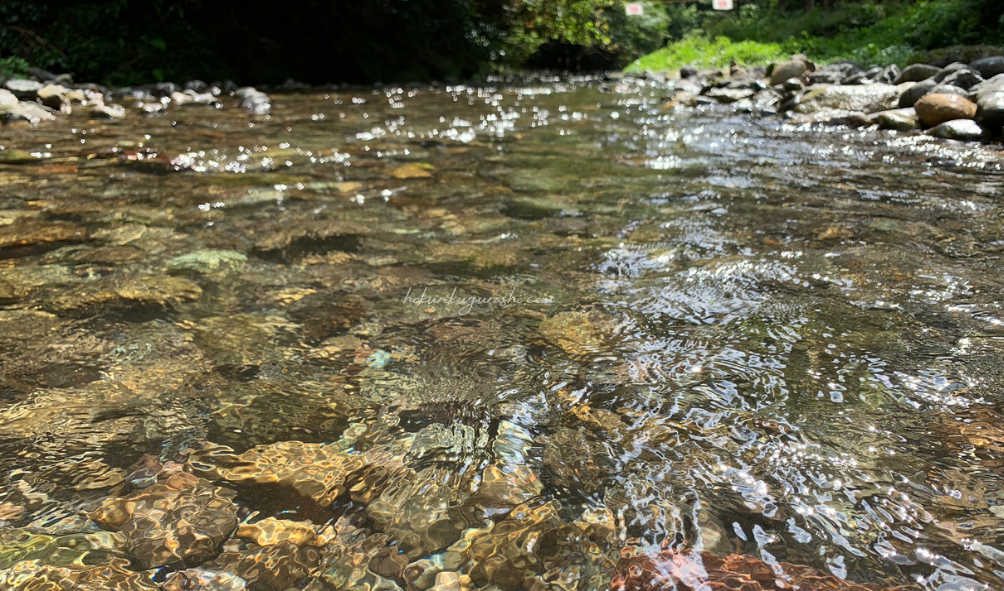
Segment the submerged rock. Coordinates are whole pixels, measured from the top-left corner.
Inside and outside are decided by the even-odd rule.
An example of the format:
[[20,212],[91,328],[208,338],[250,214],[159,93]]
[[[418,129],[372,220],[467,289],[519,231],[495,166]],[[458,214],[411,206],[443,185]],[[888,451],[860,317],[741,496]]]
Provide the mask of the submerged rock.
[[287,589],[306,576],[319,563],[321,555],[318,549],[310,547],[300,547],[288,542],[283,542],[267,546],[258,546],[250,543],[245,547],[221,553],[205,566],[211,571],[236,575],[254,589],[273,589],[280,590]]
[[973,119],[977,111],[977,105],[965,98],[955,95],[930,93],[916,102],[915,108],[919,118],[927,126],[932,127],[948,121],[960,119]]
[[238,252],[227,250],[207,250],[197,251],[176,257],[170,260],[167,265],[169,272],[176,273],[190,272],[200,274],[207,274],[215,272],[221,269],[239,269],[247,259],[246,255]]
[[751,556],[734,554],[722,558],[708,553],[692,553],[666,549],[656,552],[637,546],[630,546],[622,550],[622,556],[617,564],[611,588],[620,591],[655,591],[663,589],[704,590],[780,591],[790,589],[840,591],[879,591],[878,586],[857,584],[815,570],[809,567],[777,562],[767,563]]
[[560,313],[546,319],[540,324],[539,331],[546,340],[558,346],[566,352],[573,355],[585,355],[600,352],[607,346],[611,339],[612,333],[609,317],[599,312],[592,311],[588,312],[570,311]]
[[47,565],[35,560],[22,561],[8,569],[0,570],[0,587],[5,591],[160,591],[160,586],[152,582],[148,574],[134,571],[129,561],[121,558],[116,558],[109,561],[91,565],[74,564],[62,566]]
[[269,517],[258,522],[242,524],[236,531],[236,537],[252,541],[259,546],[270,546],[285,543],[290,543],[296,546],[323,546],[325,542],[324,538],[318,536],[313,524],[308,521],[295,521],[285,520]]
[[106,499],[90,516],[94,521],[107,529],[120,532],[126,539],[125,547],[133,561],[144,568],[203,561],[215,555],[218,547],[238,526],[237,507],[232,503],[236,493],[228,489],[216,487],[189,474],[175,473],[163,482],[135,492],[126,497]]
[[161,587],[165,591],[244,591],[247,586],[247,581],[240,577],[231,573],[194,568],[175,572],[169,575]]
[[364,478],[365,474],[370,471],[374,458],[367,454],[351,454],[323,444],[289,441],[258,446],[239,455],[233,454],[229,448],[219,447],[193,456],[193,469],[214,479],[238,483],[254,482],[261,484],[277,484],[289,487],[323,507],[329,506],[338,497],[347,492],[356,479]]

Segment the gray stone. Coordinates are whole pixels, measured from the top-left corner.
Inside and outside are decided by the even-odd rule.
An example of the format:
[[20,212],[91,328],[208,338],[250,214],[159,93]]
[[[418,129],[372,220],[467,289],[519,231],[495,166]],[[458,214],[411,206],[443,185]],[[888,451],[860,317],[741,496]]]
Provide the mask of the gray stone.
[[871,113],[887,110],[894,108],[900,97],[901,90],[895,86],[877,83],[867,85],[851,86],[823,85],[811,88],[802,98],[795,110],[800,113],[810,113],[826,109],[831,109]]
[[791,78],[784,82],[783,86],[783,90],[787,92],[799,92],[805,89],[805,85],[800,78]]
[[876,125],[881,129],[887,129],[899,131],[908,131],[915,130],[920,128],[920,122],[915,109],[911,108],[903,108],[876,113],[868,117],[869,122]]
[[970,67],[978,72],[983,78],[988,79],[1004,73],[1004,56],[994,56],[978,60],[969,65]]
[[861,127],[868,126],[870,122],[865,112],[842,109],[822,109],[808,113],[797,113],[792,116],[790,122],[797,124],[820,124],[832,126]]
[[208,274],[218,271],[221,267],[225,270],[242,267],[247,258],[243,253],[227,250],[212,250],[208,249],[193,252],[173,258],[167,263],[168,271],[174,273],[185,273]]
[[974,71],[969,69],[955,71],[941,80],[939,85],[946,85],[955,86],[963,89],[968,90],[980,83],[984,81],[984,78]]
[[970,70],[969,66],[960,62],[955,62],[943,68],[934,76],[934,80],[939,83],[950,75],[956,72]]
[[902,93],[898,103],[900,108],[908,108],[913,107],[916,102],[923,96],[932,91],[938,84],[931,79],[927,79],[919,82]]
[[71,93],[70,89],[60,85],[50,84],[43,87],[37,91],[37,97],[39,101],[46,106],[53,109],[59,110],[65,101],[64,98]]
[[755,94],[755,90],[749,89],[716,88],[709,91],[706,96],[713,98],[722,103],[733,103],[742,99],[750,98]]
[[879,66],[865,71],[852,74],[844,78],[841,83],[845,85],[852,85],[869,84],[875,81],[880,74],[884,71]]
[[809,75],[809,80],[810,84],[839,84],[841,80],[845,77],[840,71],[824,70],[822,71],[816,72]]
[[695,67],[691,66],[683,66],[680,70],[680,78],[686,79],[689,78],[693,78],[698,75],[698,71]]
[[896,84],[913,81],[914,82],[920,82],[928,79],[936,75],[940,72],[939,68],[925,64],[912,64],[903,69],[895,81]]
[[895,84],[901,73],[899,67],[895,64],[891,64],[881,70],[881,71],[874,79],[875,82],[891,84]]
[[984,129],[993,133],[999,133],[1004,126],[1004,74],[1001,74],[973,88],[977,107],[976,120]]
[[725,83],[724,87],[731,89],[748,89],[757,92],[765,89],[768,86],[761,80],[752,76],[741,76],[733,78],[726,83]]
[[36,126],[41,121],[55,120],[55,118],[50,110],[34,102],[20,102],[15,104],[9,104],[0,106],[0,119],[7,123],[18,121],[27,121]]
[[240,100],[240,108],[252,114],[264,115],[270,111],[271,105],[268,95],[252,87],[247,87],[236,90],[235,94]]
[[970,92],[978,98],[985,94],[1004,91],[1004,74],[1001,74],[987,80],[973,87]]
[[8,90],[4,89],[0,89],[0,107],[8,107],[17,105],[19,101],[15,95]]
[[5,87],[21,100],[30,99],[34,99],[38,90],[40,90],[44,85],[38,81],[19,79],[10,79],[5,82]]
[[89,114],[92,118],[103,119],[120,119],[125,117],[126,112],[123,106],[112,104],[110,105],[96,105],[90,109]]
[[966,98],[970,96],[970,92],[960,87],[946,84],[938,84],[927,94],[951,94]]
[[966,141],[976,141],[984,138],[984,131],[976,122],[966,119],[954,120],[939,124],[926,132],[928,134],[932,136],[947,139]]

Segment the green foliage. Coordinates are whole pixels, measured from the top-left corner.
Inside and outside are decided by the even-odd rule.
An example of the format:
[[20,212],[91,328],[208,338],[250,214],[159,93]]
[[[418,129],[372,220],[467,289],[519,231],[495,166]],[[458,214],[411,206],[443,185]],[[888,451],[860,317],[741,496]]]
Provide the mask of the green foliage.
[[707,11],[699,11],[697,4],[668,4],[663,8],[668,20],[667,30],[667,34],[671,40],[678,41],[689,35],[699,31],[703,24]]
[[603,12],[603,19],[607,25],[609,40],[604,49],[631,59],[662,47],[666,41],[669,22],[669,17],[659,4],[653,1],[642,2],[644,11],[642,16],[627,16],[623,2],[619,2]]
[[786,58],[788,54],[782,44],[747,41],[734,42],[724,36],[711,39],[696,34],[634,61],[626,70],[630,72],[653,71],[669,71],[678,69],[685,65],[693,65],[699,67],[713,67],[718,68],[727,66],[733,61],[740,65],[764,64]]
[[[997,0],[918,0],[914,2],[879,2],[871,0],[858,3],[842,3],[832,10],[779,10],[776,0],[745,1],[740,15],[706,12],[692,12],[687,23],[695,31],[686,38],[635,62],[630,69],[671,70],[687,64],[717,66],[726,63],[731,55],[745,53],[748,60],[764,63],[789,56],[794,53],[805,53],[820,63],[851,59],[863,66],[893,64],[906,65],[917,50],[951,45],[1004,42],[1001,24],[1004,17],[1004,3]],[[668,9],[672,29],[675,14],[686,14],[679,8]],[[788,1],[789,5],[801,3]]]
[[26,76],[29,66],[28,62],[22,58],[18,57],[9,57],[0,59],[0,76],[5,77],[12,77],[16,78]]

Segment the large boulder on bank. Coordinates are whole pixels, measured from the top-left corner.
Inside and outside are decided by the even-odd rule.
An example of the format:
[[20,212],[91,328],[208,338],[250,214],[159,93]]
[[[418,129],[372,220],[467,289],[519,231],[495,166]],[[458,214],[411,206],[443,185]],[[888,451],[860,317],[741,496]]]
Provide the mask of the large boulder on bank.
[[978,60],[969,65],[970,67],[978,72],[983,78],[988,79],[1004,73],[1004,56],[994,56]]
[[933,127],[945,122],[962,119],[972,119],[976,116],[977,105],[965,98],[954,94],[939,94],[931,93],[918,100],[914,106],[919,117],[926,126]]
[[974,87],[973,91],[976,99],[977,107],[976,122],[988,132],[999,133],[1004,126],[1004,74],[1000,74]]
[[774,64],[770,74],[770,85],[775,86],[783,83],[791,78],[800,78],[807,73],[814,69],[809,62],[799,59],[792,59],[794,60]]
[[886,129],[900,131],[910,131],[918,129],[921,127],[915,108],[903,108],[880,112],[870,115],[868,119],[870,123],[876,125],[881,129]]
[[966,119],[960,119],[945,122],[938,125],[927,131],[926,133],[932,136],[947,139],[966,141],[976,141],[984,138],[984,130],[974,121]]
[[803,96],[795,111],[799,113],[811,113],[825,109],[829,109],[870,113],[887,110],[895,107],[900,97],[901,89],[892,85],[877,83],[874,84],[853,86],[823,85],[812,88]]
[[939,68],[925,64],[912,64],[903,69],[895,81],[895,85],[906,82],[920,82],[928,79],[936,75],[940,72]]

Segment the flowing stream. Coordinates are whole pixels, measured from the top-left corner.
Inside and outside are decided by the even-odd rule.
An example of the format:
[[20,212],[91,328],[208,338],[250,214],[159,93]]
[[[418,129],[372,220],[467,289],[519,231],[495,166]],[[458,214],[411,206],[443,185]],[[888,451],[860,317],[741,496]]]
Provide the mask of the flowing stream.
[[[814,571],[820,580],[944,591],[1004,589],[1004,157],[999,146],[955,143],[913,134],[787,125],[714,107],[688,112],[664,110],[656,86],[582,78],[466,86],[343,88],[274,95],[271,116],[249,116],[226,98],[224,108],[180,107],[158,116],[99,122],[74,114],[34,128],[4,127],[0,142],[0,589],[48,581],[100,581],[96,589],[445,589],[576,589],[655,588],[667,565],[733,555],[769,565],[782,580],[792,564]],[[644,566],[624,570],[629,556]]]

